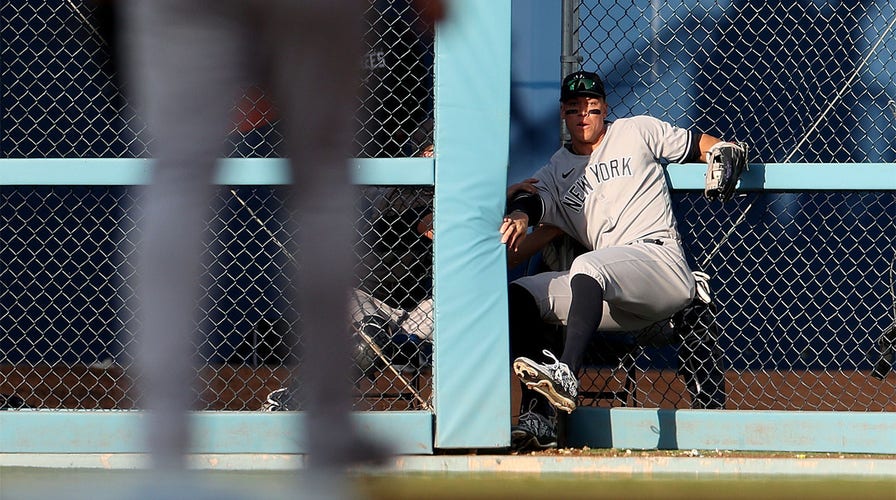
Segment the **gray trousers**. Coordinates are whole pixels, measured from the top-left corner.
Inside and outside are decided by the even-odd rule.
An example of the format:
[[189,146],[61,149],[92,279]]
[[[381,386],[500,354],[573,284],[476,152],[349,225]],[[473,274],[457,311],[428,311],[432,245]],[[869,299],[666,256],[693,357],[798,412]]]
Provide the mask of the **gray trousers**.
[[607,331],[637,331],[656,322],[667,318],[687,305],[695,294],[695,280],[689,268],[679,243],[670,239],[659,245],[644,243],[610,247],[584,253],[574,259],[569,271],[545,272],[521,278],[513,282],[522,286],[535,297],[542,319],[549,323],[567,325],[572,298],[570,279],[577,274],[584,274],[592,277],[599,283],[604,291],[603,313],[599,329]]
[[244,84],[259,83],[271,90],[282,119],[293,184],[289,206],[300,229],[298,265],[294,278],[300,291],[296,298],[303,325],[306,365],[302,375],[309,408],[307,442],[314,466],[333,467],[352,460],[344,455],[355,435],[350,424],[351,394],[348,318],[346,298],[351,288],[354,199],[347,169],[358,83],[360,52],[360,2],[320,0],[125,0],[123,42],[127,44],[129,88],[152,136],[151,153],[155,159],[152,180],[146,191],[136,290],[141,303],[135,355],[143,407],[148,409],[148,446],[156,467],[182,469],[191,436],[185,412],[193,404],[192,382],[196,375],[193,345],[204,227],[208,216],[215,162],[222,156],[225,136],[232,126],[229,114]]
[[423,340],[432,340],[434,328],[434,320],[433,301],[432,297],[426,298],[411,310],[406,310],[392,306],[361,290],[355,290],[350,298],[349,313],[353,323],[359,322],[367,315],[378,315],[393,322],[404,334],[415,335]]

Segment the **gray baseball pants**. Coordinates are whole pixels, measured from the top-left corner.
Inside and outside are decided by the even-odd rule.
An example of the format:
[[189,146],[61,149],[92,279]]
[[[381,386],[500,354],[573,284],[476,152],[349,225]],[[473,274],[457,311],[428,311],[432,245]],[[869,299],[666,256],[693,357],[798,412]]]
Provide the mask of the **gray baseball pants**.
[[693,297],[695,289],[695,281],[685,259],[679,243],[671,239],[663,239],[663,245],[642,243],[604,248],[584,253],[574,260],[570,271],[546,272],[517,279],[515,283],[525,288],[535,298],[542,319],[549,323],[566,324],[572,297],[570,278],[576,274],[585,274],[595,279],[604,291],[603,313],[599,330],[612,331],[637,331],[656,322],[667,318],[688,304]]

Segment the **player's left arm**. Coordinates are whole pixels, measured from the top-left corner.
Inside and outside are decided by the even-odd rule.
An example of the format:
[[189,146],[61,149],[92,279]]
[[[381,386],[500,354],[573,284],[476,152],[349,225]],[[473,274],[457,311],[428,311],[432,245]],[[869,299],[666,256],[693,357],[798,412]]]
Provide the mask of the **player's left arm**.
[[714,145],[724,141],[713,136],[704,133],[699,135],[699,139],[697,143],[699,151],[695,156],[692,160],[706,163],[707,154]]
[[707,154],[715,144],[723,142],[721,139],[698,131],[688,130],[689,137],[688,144],[688,150],[678,159],[682,163],[686,163],[707,162]]
[[[731,198],[742,173],[748,169],[748,147],[746,143],[725,141],[716,137],[693,130],[685,131],[668,123],[653,119],[642,119],[642,127],[647,131],[652,131],[671,139],[672,144],[676,143],[675,138],[682,139],[682,133],[688,134],[683,154],[680,149],[673,148],[678,154],[666,158],[674,162],[688,163],[702,161],[708,165],[705,177],[704,196],[710,200],[718,199],[724,202]],[[663,150],[656,152],[662,158]]]

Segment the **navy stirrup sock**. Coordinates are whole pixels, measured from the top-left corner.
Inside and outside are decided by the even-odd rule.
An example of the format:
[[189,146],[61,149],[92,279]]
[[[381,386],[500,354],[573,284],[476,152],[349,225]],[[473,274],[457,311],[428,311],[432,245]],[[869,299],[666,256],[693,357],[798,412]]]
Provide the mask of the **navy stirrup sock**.
[[602,318],[604,290],[594,278],[580,273],[571,278],[570,284],[572,292],[572,296],[567,327],[565,346],[560,360],[568,365],[573,373],[577,373],[589,343],[599,327]]
[[541,356],[541,351],[548,347],[545,332],[545,325],[541,319],[540,314],[535,298],[522,286],[511,283],[508,288],[508,294],[510,357],[511,361],[520,356],[533,358]]
[[[508,289],[509,329],[510,335],[510,358],[511,362],[517,357],[523,356],[536,360],[543,360],[542,350],[547,349],[558,353],[559,339],[541,319],[539,309],[534,297],[523,287],[512,283]],[[533,411],[545,416],[554,415],[553,407],[544,397],[533,391],[528,390],[521,381],[522,395],[520,412]]]

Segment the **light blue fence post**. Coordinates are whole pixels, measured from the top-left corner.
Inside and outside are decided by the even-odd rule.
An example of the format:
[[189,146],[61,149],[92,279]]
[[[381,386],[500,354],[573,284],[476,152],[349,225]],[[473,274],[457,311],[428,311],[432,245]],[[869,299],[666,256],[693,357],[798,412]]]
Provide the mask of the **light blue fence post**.
[[509,133],[510,45],[510,0],[453,0],[449,17],[438,29],[436,52],[436,138],[434,271],[435,275],[435,371],[434,392],[436,416],[435,448],[488,448],[509,446],[509,353],[506,320],[506,264],[504,248],[499,242],[498,230],[504,206]]

